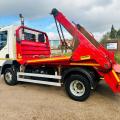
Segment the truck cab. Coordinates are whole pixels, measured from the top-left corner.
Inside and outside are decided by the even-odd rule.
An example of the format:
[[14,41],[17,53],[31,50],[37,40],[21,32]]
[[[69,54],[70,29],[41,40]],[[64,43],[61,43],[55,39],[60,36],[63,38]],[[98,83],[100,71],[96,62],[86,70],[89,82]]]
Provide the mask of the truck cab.
[[0,29],[0,66],[2,67],[4,63],[5,63],[7,59],[16,59],[16,46],[15,48],[16,44],[15,30],[17,27],[18,26],[11,25],[10,26],[4,27]]

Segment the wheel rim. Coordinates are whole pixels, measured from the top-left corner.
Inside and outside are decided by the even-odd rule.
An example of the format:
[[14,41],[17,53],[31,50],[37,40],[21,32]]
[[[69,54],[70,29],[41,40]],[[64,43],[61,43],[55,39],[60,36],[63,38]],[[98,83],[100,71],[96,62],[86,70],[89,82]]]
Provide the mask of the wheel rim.
[[73,95],[78,96],[82,96],[85,92],[85,88],[84,84],[80,81],[79,80],[75,80],[71,82],[70,86],[70,90]]
[[5,77],[6,81],[9,82],[12,80],[12,76],[11,72],[6,72]]

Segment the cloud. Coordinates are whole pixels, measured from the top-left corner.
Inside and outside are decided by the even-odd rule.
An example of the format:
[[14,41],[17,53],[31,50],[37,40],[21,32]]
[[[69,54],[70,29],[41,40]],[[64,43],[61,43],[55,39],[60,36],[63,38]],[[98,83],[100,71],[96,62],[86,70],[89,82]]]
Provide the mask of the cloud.
[[[60,40],[58,33],[54,32],[47,32],[47,34],[49,38],[49,40]],[[93,35],[97,41],[101,41],[100,40],[102,37],[107,31],[103,32],[94,32]],[[68,32],[64,32],[64,35],[66,39],[72,39],[72,37]]]
[[100,41],[102,37],[107,31],[103,31],[105,32],[94,32],[93,34],[94,38],[98,41]]
[[[50,40],[60,40],[58,33],[54,32],[47,32],[47,34]],[[64,35],[65,39],[71,39],[72,37],[68,32],[64,32]]]
[[50,25],[46,27],[47,30],[56,29],[56,27],[55,23],[54,23],[50,24]]
[[[51,9],[56,7],[57,8],[63,12],[71,21],[74,21],[81,24],[87,28],[88,30],[89,31],[93,33],[101,33],[109,29],[110,29],[111,25],[113,24],[120,27],[120,5],[120,1],[118,0],[43,0],[45,1],[39,0],[32,0],[34,1],[26,0],[0,0],[0,17],[6,16],[9,15],[17,16],[20,12],[21,13],[28,18],[32,18],[37,19],[41,17],[48,16],[51,11]],[[49,29],[50,29],[55,26],[53,25],[51,25]]]
[[58,40],[59,38],[58,34],[53,32],[47,32],[47,34],[50,40]]

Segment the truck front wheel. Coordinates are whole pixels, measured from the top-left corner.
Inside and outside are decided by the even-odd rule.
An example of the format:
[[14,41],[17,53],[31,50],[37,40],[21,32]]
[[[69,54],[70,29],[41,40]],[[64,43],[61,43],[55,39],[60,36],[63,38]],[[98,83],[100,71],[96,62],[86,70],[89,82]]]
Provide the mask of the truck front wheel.
[[66,91],[70,98],[72,98],[74,100],[78,101],[82,101],[86,100],[89,96],[91,91],[91,86],[89,81],[85,76],[81,75],[72,75],[66,79],[65,86]]
[[17,78],[17,73],[15,69],[11,68],[6,68],[5,72],[4,73],[4,77],[5,83],[12,86],[17,84],[18,83]]

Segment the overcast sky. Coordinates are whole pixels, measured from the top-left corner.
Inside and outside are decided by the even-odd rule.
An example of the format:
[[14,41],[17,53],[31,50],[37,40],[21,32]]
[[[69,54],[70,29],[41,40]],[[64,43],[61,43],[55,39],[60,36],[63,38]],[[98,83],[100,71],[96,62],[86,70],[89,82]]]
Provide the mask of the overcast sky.
[[18,23],[18,14],[21,13],[25,16],[26,20],[26,24],[32,27],[46,31],[49,35],[51,39],[55,39],[56,35],[54,21],[50,15],[49,13],[50,13],[52,8],[57,8],[63,12],[65,16],[66,16],[72,21],[79,23],[85,27],[89,31],[93,33],[98,40],[104,32],[109,31],[112,24],[118,29],[119,27],[120,29],[120,0],[0,0],[0,26],[16,23]]

